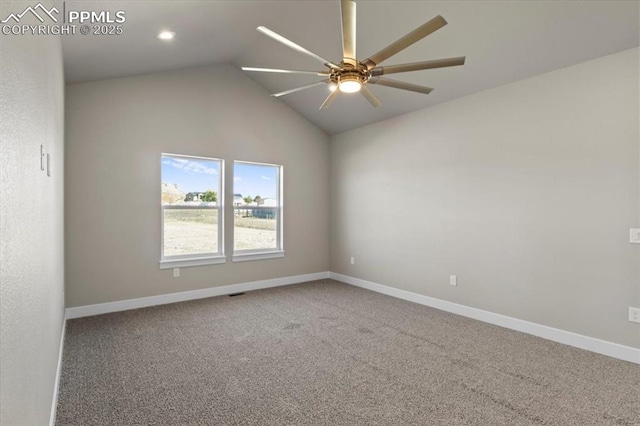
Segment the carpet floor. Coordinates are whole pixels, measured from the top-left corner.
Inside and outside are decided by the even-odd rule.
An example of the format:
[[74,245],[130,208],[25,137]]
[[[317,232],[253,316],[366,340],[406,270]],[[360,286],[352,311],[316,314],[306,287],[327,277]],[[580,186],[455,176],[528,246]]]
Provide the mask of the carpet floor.
[[57,425],[536,425],[640,425],[640,366],[328,280],[307,283],[251,292],[235,297],[225,296],[71,320],[67,324],[57,418]]

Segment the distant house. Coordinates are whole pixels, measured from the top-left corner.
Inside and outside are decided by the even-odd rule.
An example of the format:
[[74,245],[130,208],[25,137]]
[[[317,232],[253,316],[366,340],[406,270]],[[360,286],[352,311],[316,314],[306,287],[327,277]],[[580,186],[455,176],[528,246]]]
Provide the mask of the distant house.
[[190,192],[186,194],[184,201],[187,202],[195,202],[202,201],[202,200],[204,193],[202,192]]
[[[253,210],[253,217],[264,219],[275,219],[276,209],[268,208],[259,208]],[[265,198],[260,201],[260,207],[277,207],[277,203],[275,199],[271,198]]]
[[236,206],[241,206],[245,205],[245,203],[242,194],[234,194],[233,205]]

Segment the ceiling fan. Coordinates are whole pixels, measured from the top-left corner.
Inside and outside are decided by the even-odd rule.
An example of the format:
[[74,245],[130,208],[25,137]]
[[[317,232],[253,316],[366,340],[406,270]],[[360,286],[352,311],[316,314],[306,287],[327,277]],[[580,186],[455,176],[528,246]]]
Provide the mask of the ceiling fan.
[[465,63],[465,57],[459,57],[426,61],[397,65],[379,66],[379,64],[446,25],[447,21],[439,15],[420,26],[388,46],[360,62],[356,57],[356,2],[349,0],[341,0],[343,60],[338,65],[320,56],[291,41],[279,34],[263,26],[259,26],[257,30],[290,48],[314,58],[326,66],[329,70],[317,71],[308,71],[262,68],[242,67],[243,71],[276,73],[305,74],[327,77],[319,82],[273,94],[272,96],[278,97],[321,85],[327,84],[332,91],[320,107],[320,109],[325,109],[333,102],[340,93],[351,93],[360,92],[375,108],[382,104],[366,85],[374,84],[426,94],[430,93],[433,89],[429,87],[383,78],[380,76],[389,74],[462,65]]

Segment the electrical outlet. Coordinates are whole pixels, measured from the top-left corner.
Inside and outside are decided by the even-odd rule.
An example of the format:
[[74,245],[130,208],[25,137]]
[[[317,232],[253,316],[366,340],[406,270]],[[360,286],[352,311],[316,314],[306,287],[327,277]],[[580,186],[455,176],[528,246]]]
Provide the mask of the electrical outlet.
[[640,244],[640,228],[631,228],[630,231],[630,243],[639,244]]
[[629,316],[628,321],[633,322],[640,323],[640,308],[629,307]]
[[355,265],[355,257],[350,257],[350,261],[351,265]]
[[173,277],[175,278],[180,277],[180,268],[173,268]]
[[449,284],[452,286],[457,286],[457,276],[455,275],[451,275],[450,278]]

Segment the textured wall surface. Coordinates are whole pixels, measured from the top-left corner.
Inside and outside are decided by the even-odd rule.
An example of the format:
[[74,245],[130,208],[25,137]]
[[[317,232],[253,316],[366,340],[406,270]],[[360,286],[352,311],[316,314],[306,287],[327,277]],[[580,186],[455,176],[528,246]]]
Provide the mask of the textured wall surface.
[[[329,138],[232,66],[214,66],[67,86],[66,109],[66,180],[67,306],[72,307],[329,270],[329,221],[328,206]],[[181,278],[173,278],[171,269],[159,270],[160,242],[160,156],[162,152],[222,158],[230,165],[233,160],[240,160],[282,164],[284,168],[284,258],[248,262],[232,263],[230,256],[232,221],[226,220],[225,229],[228,260],[226,264],[181,268]],[[227,205],[232,203],[233,178],[227,166],[225,193]]]
[[[59,38],[40,36],[3,36],[0,45],[0,307],[0,425],[48,425],[51,408],[64,313],[63,176],[63,104],[64,88],[61,47]],[[40,145],[51,155],[51,177],[40,169]],[[0,7],[0,15],[5,16],[6,8]]]
[[[500,87],[332,137],[332,210],[331,271],[633,347],[640,347],[640,325],[626,321],[628,306],[640,306],[640,245],[629,244],[629,228],[640,226],[639,107],[639,50],[633,49]],[[449,286],[449,274],[458,276],[458,286]],[[350,256],[356,257],[356,265],[349,264]]]

